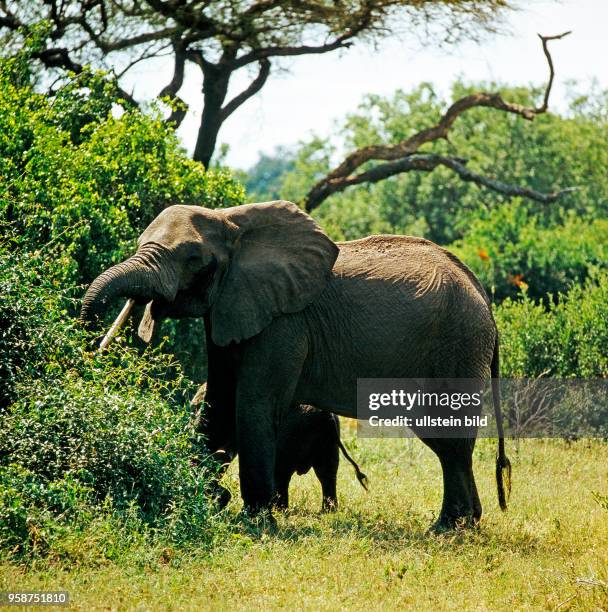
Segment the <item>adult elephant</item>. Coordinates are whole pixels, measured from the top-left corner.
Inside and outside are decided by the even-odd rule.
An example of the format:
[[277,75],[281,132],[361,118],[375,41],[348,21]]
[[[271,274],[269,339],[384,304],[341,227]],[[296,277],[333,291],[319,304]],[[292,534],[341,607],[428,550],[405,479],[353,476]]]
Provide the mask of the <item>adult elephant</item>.
[[[131,258],[103,272],[90,286],[82,302],[82,319],[89,320],[103,311],[111,299],[124,296],[148,304],[139,332],[147,340],[161,317],[205,316],[209,356],[208,398],[211,403],[235,410],[240,461],[240,490],[247,510],[254,512],[269,508],[273,499],[277,424],[283,411],[293,404],[309,404],[348,417],[356,417],[357,378],[462,378],[482,380],[498,379],[498,336],[487,296],[472,272],[451,253],[422,238],[380,235],[335,245],[312,219],[291,202],[279,201],[212,210],[196,206],[175,205],[164,209],[139,238],[137,252]],[[437,454],[443,471],[443,501],[436,527],[441,529],[479,520],[482,510],[472,470],[474,438],[454,439],[425,438],[424,442]],[[501,428],[496,470],[500,507],[507,508],[503,473],[510,471]],[[497,423],[502,424],[496,384],[494,394]]]

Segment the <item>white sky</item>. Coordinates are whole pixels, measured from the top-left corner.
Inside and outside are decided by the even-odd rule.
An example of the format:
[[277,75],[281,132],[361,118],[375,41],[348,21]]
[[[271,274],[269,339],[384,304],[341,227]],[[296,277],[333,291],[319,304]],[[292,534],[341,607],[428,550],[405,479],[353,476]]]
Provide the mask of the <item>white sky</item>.
[[[230,146],[227,164],[245,169],[257,161],[259,151],[270,152],[278,145],[290,145],[315,133],[321,136],[328,133],[335,121],[356,107],[365,93],[389,95],[399,88],[408,90],[422,81],[431,81],[446,94],[452,82],[461,75],[467,80],[499,80],[514,84],[545,84],[547,76],[547,65],[536,32],[548,35],[574,30],[569,37],[549,44],[557,71],[550,105],[555,109],[563,105],[566,81],[575,79],[586,85],[594,77],[603,88],[608,88],[608,0],[519,0],[520,10],[512,14],[507,23],[508,35],[486,37],[481,45],[466,43],[438,50],[424,49],[419,41],[385,40],[376,50],[360,43],[343,52],[296,58],[287,63],[289,72],[272,73],[263,90],[238,109],[223,126],[218,141]],[[193,149],[199,122],[202,97],[198,68],[190,68],[180,94],[192,108],[178,132],[188,151]],[[131,82],[137,95],[155,95],[171,76],[171,64],[160,61],[153,66],[144,67],[132,75]],[[229,95],[237,93],[247,85],[251,76],[244,72],[235,74]]]

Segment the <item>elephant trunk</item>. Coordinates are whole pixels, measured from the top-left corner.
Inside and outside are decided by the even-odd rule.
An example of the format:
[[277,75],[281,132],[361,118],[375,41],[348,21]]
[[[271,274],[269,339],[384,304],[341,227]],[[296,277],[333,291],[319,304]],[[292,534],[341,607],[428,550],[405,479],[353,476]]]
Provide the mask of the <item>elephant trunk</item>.
[[113,299],[120,297],[131,298],[141,301],[147,301],[157,298],[162,298],[169,301],[173,300],[177,291],[177,275],[172,264],[167,250],[159,245],[151,243],[145,245],[132,257],[106,270],[95,279],[88,289],[83,299],[80,316],[81,320],[85,322],[90,322],[105,311]]

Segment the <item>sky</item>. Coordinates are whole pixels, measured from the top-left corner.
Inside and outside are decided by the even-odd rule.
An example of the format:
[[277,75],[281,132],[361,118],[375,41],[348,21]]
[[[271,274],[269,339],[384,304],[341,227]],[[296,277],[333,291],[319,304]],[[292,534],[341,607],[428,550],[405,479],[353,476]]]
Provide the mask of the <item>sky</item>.
[[[440,49],[424,47],[424,43],[412,36],[409,40],[386,39],[374,48],[359,42],[349,50],[316,56],[305,56],[289,60],[285,65],[288,69],[272,73],[263,90],[238,109],[223,125],[218,141],[230,146],[226,162],[233,167],[248,168],[256,162],[261,152],[270,153],[279,145],[290,146],[315,134],[322,137],[330,134],[334,125],[347,113],[355,110],[366,93],[389,96],[397,89],[409,89],[424,81],[430,81],[445,95],[449,94],[451,83],[461,76],[468,81],[495,80],[515,85],[544,84],[549,73],[537,34],[552,35],[568,30],[574,31],[567,38],[549,44],[557,73],[549,107],[558,110],[564,107],[566,84],[569,80],[578,80],[584,90],[594,78],[602,88],[608,88],[608,0],[520,0],[519,9],[507,18],[502,35],[487,35],[481,44],[466,42]],[[177,132],[188,150],[192,152],[198,128],[202,103],[201,80],[195,67],[190,67],[180,95],[192,109]],[[159,60],[132,73],[127,82],[137,96],[153,96],[170,80],[172,63]],[[236,74],[228,95],[235,95],[247,85],[252,75],[242,71]]]

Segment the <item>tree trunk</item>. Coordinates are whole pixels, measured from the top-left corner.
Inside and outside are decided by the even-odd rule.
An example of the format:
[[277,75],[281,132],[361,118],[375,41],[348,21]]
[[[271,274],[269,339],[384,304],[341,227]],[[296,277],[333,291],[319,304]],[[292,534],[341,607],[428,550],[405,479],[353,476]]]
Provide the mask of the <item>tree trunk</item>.
[[218,134],[223,122],[222,109],[227,93],[231,71],[219,69],[215,66],[207,65],[203,70],[203,85],[204,105],[196,143],[193,156],[194,160],[201,163],[208,168],[215,149]]

